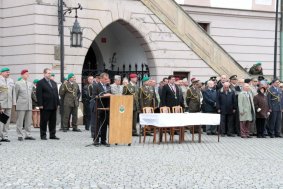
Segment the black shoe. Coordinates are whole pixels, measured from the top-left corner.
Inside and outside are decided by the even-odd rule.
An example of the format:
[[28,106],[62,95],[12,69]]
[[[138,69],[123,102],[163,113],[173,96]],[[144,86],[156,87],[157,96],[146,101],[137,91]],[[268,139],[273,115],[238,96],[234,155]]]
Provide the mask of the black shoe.
[[79,129],[73,129],[73,132],[83,132]]
[[18,141],[23,141],[23,137],[18,137]]
[[136,133],[133,133],[132,136],[140,136]]
[[59,140],[61,138],[56,137],[55,135],[54,137],[50,137],[50,139],[55,140]]
[[262,138],[266,138],[266,136],[264,135],[262,135]]
[[10,140],[8,139],[2,139],[0,142],[10,142]]
[[270,138],[274,138],[275,136],[274,135],[270,135]]
[[102,144],[100,145],[103,145],[107,147],[111,147],[109,146],[111,145],[104,141],[100,143]]
[[207,135],[214,135],[210,132],[208,132]]
[[257,136],[257,138],[264,138],[261,136]]
[[36,140],[36,139],[30,136],[29,137],[25,137],[25,140]]
[[101,145],[100,144],[99,142],[93,142],[93,145],[97,147]]
[[86,131],[89,131],[89,128],[85,128]]
[[275,138],[282,138],[282,136],[280,135],[275,135]]
[[41,137],[41,140],[47,140],[47,138],[45,137]]
[[252,136],[248,135],[247,138],[254,138]]
[[235,137],[235,135],[233,134],[229,134],[226,136],[231,137]]

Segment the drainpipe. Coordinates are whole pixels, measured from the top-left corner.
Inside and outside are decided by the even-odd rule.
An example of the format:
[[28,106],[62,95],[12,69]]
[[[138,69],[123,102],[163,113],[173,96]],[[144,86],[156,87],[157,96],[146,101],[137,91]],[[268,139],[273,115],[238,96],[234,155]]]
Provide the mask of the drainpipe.
[[283,13],[283,0],[281,0],[281,9],[280,13],[281,11],[280,18],[280,80],[283,80],[283,17],[282,19]]

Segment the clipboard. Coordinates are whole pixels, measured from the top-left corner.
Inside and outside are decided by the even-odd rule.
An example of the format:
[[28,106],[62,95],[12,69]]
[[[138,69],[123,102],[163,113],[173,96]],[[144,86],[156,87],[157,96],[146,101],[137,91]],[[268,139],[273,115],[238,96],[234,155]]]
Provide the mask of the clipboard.
[[0,122],[4,123],[5,124],[6,124],[9,118],[9,116],[4,113],[0,113]]

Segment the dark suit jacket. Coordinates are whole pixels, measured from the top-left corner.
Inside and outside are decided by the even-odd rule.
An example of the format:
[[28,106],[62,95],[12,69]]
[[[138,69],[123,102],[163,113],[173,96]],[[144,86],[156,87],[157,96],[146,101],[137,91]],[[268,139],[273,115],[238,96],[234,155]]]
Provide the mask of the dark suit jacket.
[[216,105],[217,93],[215,89],[211,90],[210,89],[206,89],[202,94],[203,94],[203,111],[206,112],[216,112]]
[[46,80],[47,79],[43,78],[37,84],[36,94],[38,106],[43,106],[43,109],[46,110],[56,110],[59,105],[59,98],[57,84],[53,81],[52,80],[50,81],[52,86],[52,88]]
[[233,110],[236,110],[236,101],[235,94],[230,88],[227,94],[223,92],[223,89],[220,89],[217,94],[217,98],[216,103],[217,109],[221,111],[219,112],[222,114],[233,114]]
[[[161,106],[165,106],[170,107],[177,106],[181,105],[180,93],[180,89],[176,86],[175,85],[176,89],[176,95],[174,93],[171,89],[167,83],[166,85],[164,85],[162,89],[161,102]],[[176,98],[174,97],[176,96]]]
[[[103,95],[107,93],[111,93],[111,87],[108,85],[106,85],[106,89],[105,91],[101,83],[97,83],[99,84],[93,85],[93,97],[98,97],[98,98],[103,96]],[[102,98],[98,99],[98,102],[97,107],[100,108],[108,108],[110,105],[110,98],[108,97],[104,98]]]

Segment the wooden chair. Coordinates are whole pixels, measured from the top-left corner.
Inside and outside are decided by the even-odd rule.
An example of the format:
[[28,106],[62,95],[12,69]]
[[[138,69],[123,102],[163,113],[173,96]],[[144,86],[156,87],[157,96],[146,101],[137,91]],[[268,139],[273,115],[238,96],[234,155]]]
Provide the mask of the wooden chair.
[[[143,143],[145,143],[146,135],[147,133],[151,133],[152,128],[154,132],[153,141],[155,144],[156,142],[156,127],[148,125],[145,125],[143,128],[143,133],[144,137],[143,139]],[[154,113],[154,109],[151,107],[144,107],[143,109],[143,113]]]
[[[169,132],[170,128],[163,127],[165,128],[160,128],[158,129],[160,137],[159,135],[159,145],[160,143],[160,142],[163,136],[163,132],[165,135],[165,141],[167,144],[167,129]],[[160,107],[160,113],[171,113],[170,107],[169,107],[163,106],[165,107]]]
[[[178,131],[179,133],[179,143],[183,142],[184,140],[184,127],[173,127],[172,129],[171,127],[170,135],[170,139],[173,144],[174,139],[174,135],[175,131]],[[180,106],[176,106],[172,107],[172,113],[183,113],[183,108]]]

